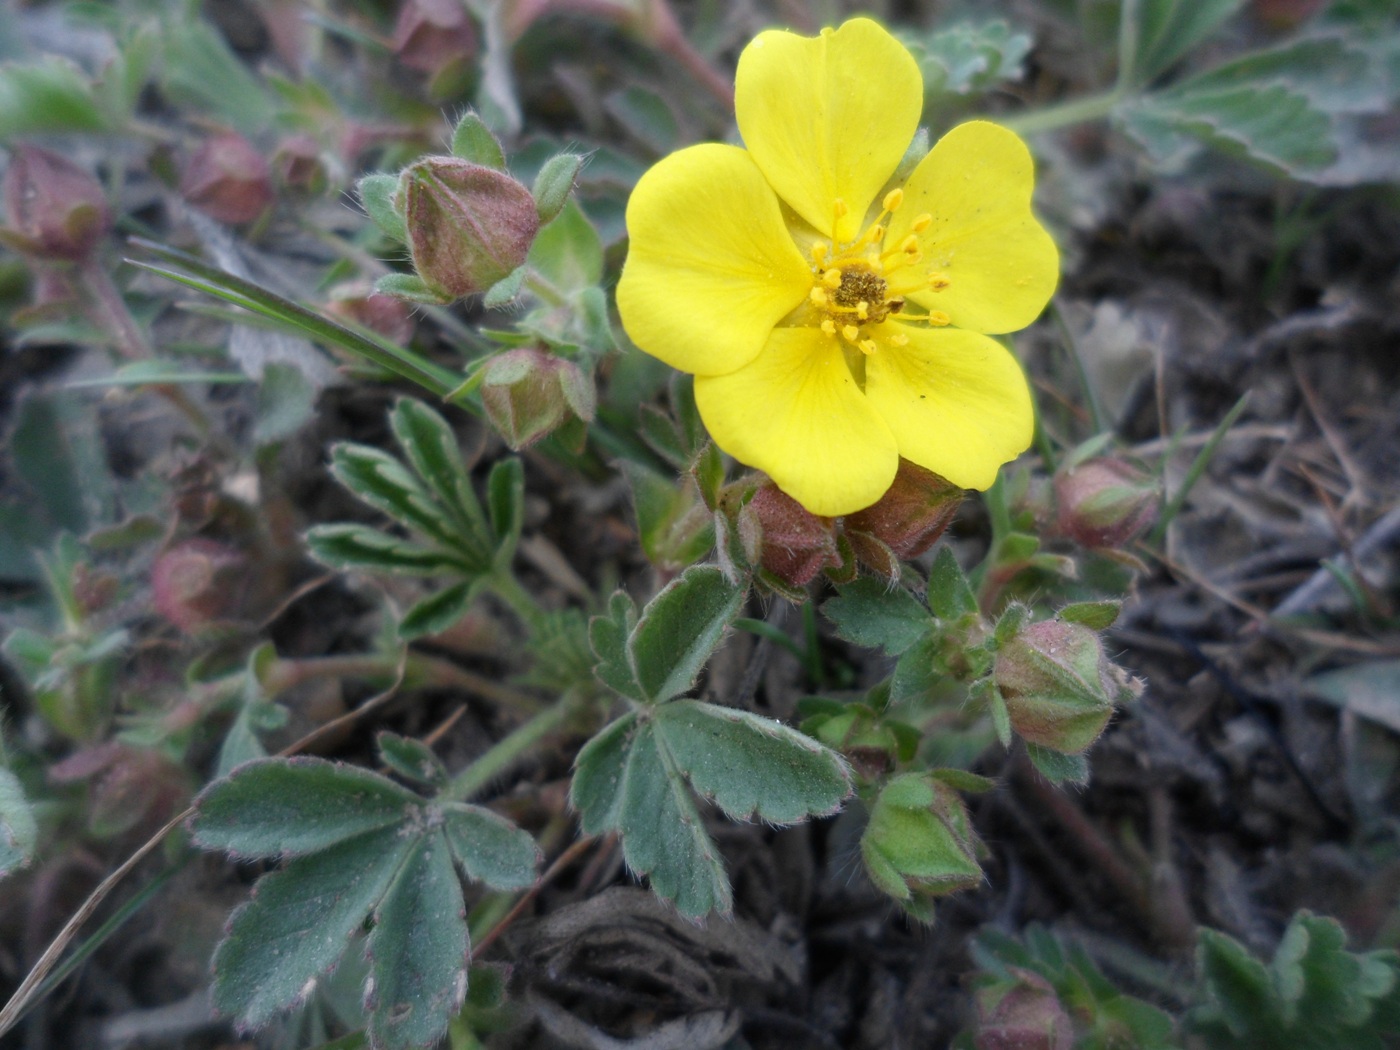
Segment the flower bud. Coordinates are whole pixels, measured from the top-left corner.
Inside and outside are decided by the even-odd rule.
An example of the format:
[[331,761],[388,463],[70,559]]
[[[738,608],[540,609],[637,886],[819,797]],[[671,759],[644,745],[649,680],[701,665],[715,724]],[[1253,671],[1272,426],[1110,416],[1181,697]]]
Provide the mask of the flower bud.
[[540,225],[534,199],[523,185],[502,172],[456,158],[432,156],[407,168],[400,177],[399,196],[404,208],[414,269],[430,290],[449,300],[485,291],[523,264]]
[[534,348],[526,347],[509,351],[493,359],[484,366],[484,379],[480,388],[483,403],[490,421],[512,449],[518,450],[539,440],[572,419],[592,421],[597,396],[591,377],[585,375],[575,363]]
[[416,326],[410,309],[404,302],[391,296],[375,292],[368,284],[350,283],[332,290],[325,312],[331,316],[348,320],[377,332],[399,345],[405,345],[412,339]]
[[282,186],[313,195],[324,193],[330,180],[319,143],[310,134],[298,133],[284,138],[278,145],[273,155],[271,166]]
[[246,138],[234,132],[223,132],[205,141],[188,161],[181,178],[179,191],[190,204],[217,221],[228,224],[248,223],[258,218],[274,203],[275,196],[268,163]]
[[1073,1022],[1050,983],[1035,972],[1016,967],[1006,967],[1016,983],[1001,981],[978,990],[976,996],[978,1020],[974,1042],[975,1050],[1071,1050],[1074,1044]]
[[1150,527],[1156,520],[1160,495],[1159,486],[1149,475],[1119,458],[1096,458],[1062,470],[1054,479],[1058,530],[1081,545],[1090,548],[1115,548],[1123,546]]
[[152,585],[154,605],[161,616],[183,632],[193,634],[230,614],[240,597],[240,582],[247,569],[245,559],[233,548],[209,539],[195,538],[180,543],[159,555],[152,569]]
[[1025,625],[998,649],[993,668],[994,682],[1006,704],[1012,727],[1026,741],[1068,754],[1083,752],[1102,733],[1116,704],[1129,701],[1141,691],[1141,684],[1105,658],[1098,634],[1084,626],[1055,619]]
[[976,885],[983,877],[977,858],[978,843],[961,796],[947,784],[928,774],[910,773],[893,778],[881,792],[871,811],[870,819],[860,843],[867,872],[879,889],[899,901],[914,916],[928,920],[932,915],[931,899]]
[[757,489],[748,506],[761,528],[760,562],[763,568],[791,587],[802,588],[824,569],[838,567],[841,563],[832,521],[812,514],[791,497],[769,483]]
[[94,177],[61,155],[32,146],[20,145],[14,149],[4,175],[3,192],[8,228],[4,230],[4,242],[18,251],[38,258],[74,262],[84,261],[112,227],[112,217],[103,188]]
[[845,526],[859,555],[861,548],[856,542],[855,533],[868,534],[883,543],[899,559],[915,558],[927,551],[949,525],[964,496],[964,491],[940,476],[905,459],[901,459],[896,476],[889,490],[872,506],[846,517]]
[[475,54],[477,43],[474,29],[461,0],[408,0],[401,9],[394,30],[392,47],[400,62],[409,68],[435,77],[451,64],[465,62]]

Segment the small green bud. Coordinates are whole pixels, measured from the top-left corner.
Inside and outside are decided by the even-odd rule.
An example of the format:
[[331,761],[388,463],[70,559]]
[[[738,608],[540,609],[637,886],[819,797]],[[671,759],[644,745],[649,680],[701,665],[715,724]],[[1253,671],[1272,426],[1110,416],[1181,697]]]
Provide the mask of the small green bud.
[[1057,513],[1057,526],[1060,532],[1085,547],[1111,549],[1121,547],[1147,530],[1156,521],[1160,499],[1160,486],[1148,474],[1124,460],[1115,458],[1095,458],[1061,470],[1054,479]]
[[400,175],[398,198],[404,208],[409,246],[417,274],[433,292],[449,300],[485,291],[523,264],[540,226],[534,200],[525,187],[502,172],[453,157],[431,157],[413,164]]
[[559,154],[547,160],[537,175],[532,191],[541,225],[546,224],[558,216],[567,202],[583,163],[584,157],[571,154]]
[[589,422],[594,416],[596,396],[593,380],[572,362],[535,348],[525,347],[509,351],[493,359],[484,366],[480,393],[489,419],[511,448],[517,450],[532,444],[573,419]]
[[880,890],[897,900],[916,917],[931,919],[931,899],[977,885],[984,878],[977,857],[978,841],[959,793],[930,774],[910,773],[893,778],[881,792],[871,810],[870,819],[860,843],[867,872]]
[[1028,742],[1068,754],[1081,753],[1100,736],[1116,704],[1127,702],[1140,693],[1142,684],[1105,658],[1098,634],[1084,626],[1056,619],[1029,624],[1001,644],[993,668],[993,680],[1006,705],[1013,729]]

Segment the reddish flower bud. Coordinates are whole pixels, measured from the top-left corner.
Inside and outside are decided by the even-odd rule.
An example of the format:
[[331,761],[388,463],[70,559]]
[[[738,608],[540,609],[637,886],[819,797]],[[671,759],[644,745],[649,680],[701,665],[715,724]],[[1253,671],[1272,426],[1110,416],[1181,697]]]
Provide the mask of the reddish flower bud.
[[760,561],[763,568],[791,587],[803,587],[825,569],[840,566],[841,560],[832,520],[813,515],[792,498],[771,485],[765,485],[757,490],[748,506],[761,527]]
[[163,617],[183,632],[194,633],[229,614],[238,602],[247,565],[240,553],[232,548],[212,540],[197,538],[180,543],[161,554],[152,568],[152,587],[155,607]]
[[573,362],[529,347],[509,351],[491,360],[485,367],[485,377],[480,389],[483,403],[489,419],[511,448],[517,450],[537,441],[572,419],[592,421],[597,395],[592,381]]
[[332,316],[346,319],[370,329],[401,345],[407,344],[412,338],[416,327],[411,310],[404,302],[391,296],[375,292],[367,284],[351,283],[333,290],[325,311]]
[[901,560],[917,557],[927,551],[949,525],[966,493],[942,477],[905,459],[901,459],[896,476],[889,490],[872,506],[846,517],[845,524],[859,555],[861,551],[854,534],[861,533],[875,537]]
[[241,135],[225,131],[204,142],[186,165],[180,184],[180,192],[190,204],[219,222],[234,224],[250,222],[261,216],[275,199],[269,166],[265,158]]
[[434,77],[451,63],[468,60],[475,54],[477,43],[475,31],[461,0],[408,0],[401,9],[395,27],[392,46],[400,62],[410,68]]
[[40,258],[76,262],[85,260],[111,228],[112,218],[103,189],[94,177],[61,155],[32,146],[20,145],[14,149],[4,175],[3,194],[8,225],[2,240],[17,251]]
[[299,133],[287,137],[280,142],[273,156],[271,166],[281,185],[313,195],[323,193],[329,184],[329,177],[319,143],[309,134]]
[[1085,626],[1056,619],[1027,624],[1002,646],[996,656],[993,671],[995,684],[1005,701],[1013,729],[1027,741],[1065,753],[1080,753],[1096,740],[1108,722],[1115,704],[1129,701],[1141,691],[1141,684],[1105,657],[1098,635]]
[[1083,546],[1091,548],[1120,548],[1150,527],[1157,519],[1160,490],[1157,482],[1143,471],[1120,459],[1098,457],[1063,470],[1054,479],[1059,531]]
[[526,187],[502,172],[452,157],[431,157],[413,164],[402,173],[398,190],[404,208],[412,258],[418,275],[432,291],[449,300],[485,291],[523,264],[540,226],[535,201]]
[[1049,982],[1034,972],[1015,967],[1007,967],[1017,983],[1001,982],[979,990],[976,997],[979,1020],[974,1041],[975,1050],[1071,1050],[1075,1040],[1072,1020]]

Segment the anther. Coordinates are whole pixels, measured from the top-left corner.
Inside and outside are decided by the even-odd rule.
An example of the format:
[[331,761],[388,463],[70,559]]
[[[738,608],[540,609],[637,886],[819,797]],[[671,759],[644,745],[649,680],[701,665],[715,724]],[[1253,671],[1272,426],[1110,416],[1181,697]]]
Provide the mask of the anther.
[[850,342],[855,343],[858,341],[859,333],[859,327],[852,325],[847,325],[842,328],[842,335]]
[[922,232],[928,228],[932,223],[932,216],[928,213],[922,213],[915,219],[911,225],[911,229],[916,233]]
[[832,247],[824,242],[818,242],[813,244],[810,250],[811,257],[818,268],[822,267]]
[[884,211],[892,213],[898,209],[902,203],[904,198],[904,191],[900,188],[896,188],[885,195],[882,204]]
[[858,344],[859,349],[867,356],[873,355],[877,349],[877,345],[874,340],[870,339],[860,340]]
[[938,327],[948,326],[951,320],[948,314],[942,311],[930,311],[926,319],[931,326]]
[[941,291],[950,286],[951,280],[946,274],[937,272],[929,275],[928,280],[928,287],[933,291]]
[[908,344],[909,340],[908,336],[902,333],[897,333],[888,337],[888,342],[895,347],[902,347]]
[[826,305],[828,299],[825,288],[818,286],[814,286],[809,293],[809,297],[812,302],[817,305]]
[[833,210],[834,218],[837,222],[849,213],[849,207],[843,198],[834,198],[833,205]]
[[833,268],[825,271],[822,276],[822,282],[826,287],[834,290],[841,287],[843,276],[841,269]]
[[822,321],[820,327],[824,334],[834,337],[836,334],[836,327],[833,321],[829,318]]
[[857,303],[856,312],[859,319],[863,321],[869,319],[869,303],[863,300]]
[[913,255],[919,251],[918,239],[916,235],[910,234],[900,243],[899,250],[908,255]]

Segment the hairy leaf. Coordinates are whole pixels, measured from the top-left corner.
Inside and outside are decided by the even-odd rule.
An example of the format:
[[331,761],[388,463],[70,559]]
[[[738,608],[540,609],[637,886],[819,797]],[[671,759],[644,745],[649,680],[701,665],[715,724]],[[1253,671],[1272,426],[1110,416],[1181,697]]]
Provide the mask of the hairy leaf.
[[541,853],[532,836],[505,818],[485,808],[458,803],[448,803],[443,806],[446,836],[458,863],[467,877],[482,882],[496,890],[511,890],[524,888],[534,883]]
[[0,878],[26,864],[32,858],[37,839],[37,826],[18,779],[6,769],[0,769]]
[[428,575],[463,570],[460,561],[443,551],[394,536],[368,526],[353,524],[333,524],[312,527],[304,536],[313,557],[330,567],[343,570],[366,569],[412,575]]
[[661,703],[689,690],[743,604],[745,592],[728,581],[720,569],[712,566],[698,566],[689,569],[660,592],[645,607],[627,643],[637,680],[646,700]]
[[929,633],[932,623],[928,610],[906,590],[898,586],[891,588],[880,580],[866,577],[838,587],[839,596],[823,604],[822,611],[835,624],[840,637],[857,645],[869,648],[881,647],[890,655],[896,656],[904,652]]

